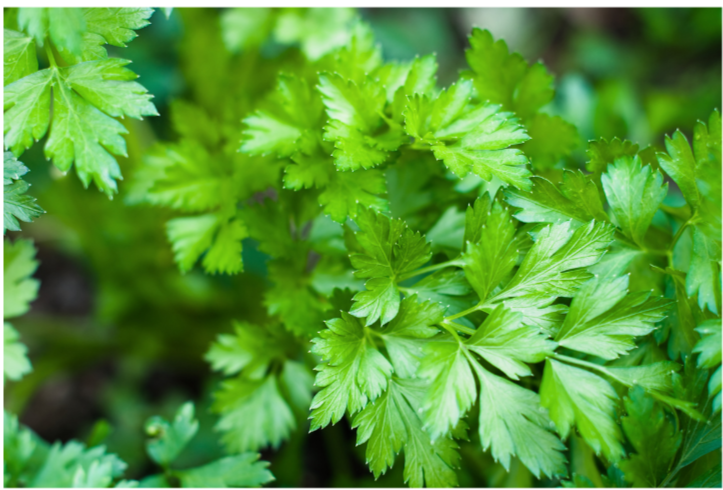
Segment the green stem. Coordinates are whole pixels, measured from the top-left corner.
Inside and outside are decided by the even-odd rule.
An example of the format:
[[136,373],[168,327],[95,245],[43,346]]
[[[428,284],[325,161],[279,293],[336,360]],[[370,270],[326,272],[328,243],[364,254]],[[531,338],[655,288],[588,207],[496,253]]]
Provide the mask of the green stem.
[[460,259],[454,259],[449,261],[436,264],[419,269],[408,273],[401,276],[396,281],[401,282],[412,277],[413,277],[430,272],[432,272],[443,268],[455,266],[462,267],[465,263]]
[[49,42],[45,42],[45,48],[46,54],[48,57],[49,62],[52,68],[57,68],[57,64]]
[[462,332],[468,335],[473,335],[475,334],[476,330],[470,328],[454,322],[446,320],[443,320],[443,323],[454,328],[458,331]]
[[426,151],[430,149],[430,145],[429,144],[414,140],[416,141],[410,145],[409,146],[410,149],[422,151]]
[[552,357],[558,360],[566,362],[571,364],[575,364],[580,366],[587,367],[600,372],[615,379],[623,384],[627,386],[632,386],[619,380],[614,376],[603,366],[578,359],[560,354],[555,353]]
[[451,326],[443,321],[443,322],[439,324],[452,335],[460,344],[463,343],[462,339],[460,338],[455,329]]
[[669,248],[670,251],[672,251],[685,230],[689,225],[694,223],[694,219],[697,217],[697,213],[694,213],[691,217],[686,220],[679,228],[675,235]]
[[494,304],[483,303],[481,302],[476,305],[463,311],[445,318],[444,317],[443,322],[450,322],[455,319],[463,317],[488,307],[494,307]]

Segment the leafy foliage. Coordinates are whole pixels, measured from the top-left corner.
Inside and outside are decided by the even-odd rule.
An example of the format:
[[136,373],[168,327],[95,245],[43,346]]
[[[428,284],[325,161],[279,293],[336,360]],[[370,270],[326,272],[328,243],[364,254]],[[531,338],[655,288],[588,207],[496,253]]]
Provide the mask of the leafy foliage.
[[[158,471],[136,482],[119,482],[126,465],[102,446],[74,441],[49,445],[6,413],[5,450],[6,485],[189,487],[263,486],[274,479],[258,451],[295,451],[306,431],[322,430],[336,441],[335,425],[346,418],[373,478],[398,476],[411,487],[467,485],[471,466],[491,483],[524,486],[678,486],[719,483],[721,376],[721,124],[718,110],[694,127],[692,147],[681,130],[665,138],[665,153],[616,138],[590,140],[584,172],[579,128],[559,116],[553,77],[541,62],[530,64],[487,30],[473,29],[466,54],[469,69],[447,87],[437,87],[437,55],[388,62],[368,25],[346,9],[253,9],[178,12],[185,23],[178,63],[189,86],[169,111],[173,141],[137,142],[139,157],[122,203],[165,224],[167,260],[187,275],[173,275],[171,291],[220,305],[219,293],[240,307],[208,326],[248,313],[212,343],[204,356],[219,382],[213,387],[210,425],[219,435],[218,453],[193,467],[183,458],[203,436],[193,403],[182,404],[171,419],[153,416],[145,424],[146,452]],[[155,115],[157,110],[125,60],[108,57],[105,44],[123,48],[149,20],[151,9],[21,9],[6,23],[5,44],[5,158],[5,229],[15,231],[44,212],[27,193],[26,168],[15,158],[48,133],[43,153],[63,172],[74,164],[84,186],[93,180],[108,196],[115,192],[120,170],[115,156],[126,154],[125,127],[116,118]],[[5,320],[25,314],[38,290],[32,241],[5,239]],[[5,377],[15,382],[33,369],[16,328],[5,323]],[[264,275],[264,281],[241,282],[229,277],[210,279],[194,269],[199,262],[206,275]],[[122,276],[125,280],[162,258],[150,241],[147,261]],[[141,226],[135,241],[152,234]],[[403,468],[393,467],[402,453]],[[139,351],[158,349],[141,343]]]
[[151,459],[162,467],[165,472],[147,477],[138,484],[142,487],[173,487],[172,482],[178,481],[182,487],[258,487],[273,480],[272,474],[266,469],[268,463],[259,460],[260,455],[249,452],[237,455],[225,457],[198,467],[183,469],[172,469],[171,466],[196,433],[199,425],[194,416],[194,405],[188,401],[180,407],[171,423],[157,416],[148,419],[145,426],[146,433],[150,438],[146,444],[146,449]]
[[[6,67],[4,109],[4,146],[18,156],[49,132],[44,154],[62,171],[67,172],[74,163],[78,174],[86,188],[92,179],[100,190],[111,196],[117,189],[115,180],[122,176],[115,155],[126,156],[126,145],[122,135],[128,131],[114,118],[127,116],[135,119],[158,114],[145,89],[134,80],[138,76],[125,67],[130,61],[108,57],[104,44],[123,46],[135,36],[134,31],[147,25],[152,9],[127,8],[123,9],[23,8],[18,11],[18,31],[5,29],[5,43],[4,62]],[[50,68],[39,70],[35,52],[37,47],[43,47],[50,63]]]
[[20,178],[30,170],[16,159],[11,152],[4,152],[4,224],[3,230],[20,231],[19,221],[30,222],[39,216],[44,212],[36,202],[35,198],[25,194],[29,188],[29,184]]

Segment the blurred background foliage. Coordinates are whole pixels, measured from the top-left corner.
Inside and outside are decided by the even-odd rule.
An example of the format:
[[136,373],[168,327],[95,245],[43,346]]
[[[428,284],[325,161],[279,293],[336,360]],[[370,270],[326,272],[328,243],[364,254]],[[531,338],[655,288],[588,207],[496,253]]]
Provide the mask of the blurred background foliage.
[[[261,298],[266,279],[265,255],[249,240],[244,245],[245,274],[206,276],[199,266],[185,275],[179,272],[164,233],[164,224],[172,215],[163,209],[128,205],[128,182],[121,182],[114,201],[94,189],[84,190],[75,175],[64,177],[44,159],[38,144],[21,158],[32,171],[26,177],[46,215],[9,237],[30,236],[38,248],[40,292],[29,314],[13,322],[29,349],[34,371],[18,383],[5,383],[5,407],[46,440],[96,439],[110,426],[104,442],[130,465],[126,478],[139,478],[153,469],[145,454],[142,424],[152,414],[170,417],[183,400],[195,399],[201,426],[198,438],[183,454],[179,464],[197,464],[222,455],[209,407],[216,381],[202,357],[217,334],[230,331],[232,318],[261,323],[267,315]],[[530,61],[541,59],[556,76],[556,100],[544,110],[576,124],[580,138],[571,157],[582,167],[587,139],[625,137],[641,145],[661,148],[664,134],[679,128],[690,135],[694,123],[721,105],[721,9],[361,9],[358,14],[370,23],[387,59],[403,60],[436,51],[441,85],[449,85],[466,66],[464,51],[472,26],[486,28]],[[229,103],[219,78],[245,77],[261,90],[273,87],[275,72],[264,69],[263,57],[297,57],[299,50],[271,42],[258,51],[261,61],[229,51],[238,40],[221,38],[220,10],[176,9],[167,20],[159,10],[127,49],[116,48],[110,55],[131,59],[143,85],[154,95],[160,116],[140,121],[127,121],[129,157],[119,162],[127,181],[139,164],[142,153],[156,141],[175,139],[168,105],[178,98],[192,98],[210,107]],[[402,486],[401,464],[377,483],[366,469],[361,448],[354,448],[354,436],[345,422],[311,434],[299,429],[279,450],[263,452],[280,486]],[[533,479],[524,466],[508,474],[475,444],[462,445],[461,486],[529,486]]]

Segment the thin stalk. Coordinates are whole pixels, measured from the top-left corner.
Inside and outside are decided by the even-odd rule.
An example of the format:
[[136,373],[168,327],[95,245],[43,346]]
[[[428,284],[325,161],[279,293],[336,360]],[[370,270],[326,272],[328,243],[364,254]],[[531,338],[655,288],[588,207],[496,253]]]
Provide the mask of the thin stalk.
[[457,323],[455,323],[451,321],[443,320],[443,323],[454,328],[458,331],[462,332],[468,335],[474,335],[476,331],[476,330],[470,328]]
[[413,277],[430,272],[431,272],[448,267],[458,266],[459,267],[463,266],[464,264],[461,259],[454,259],[452,260],[429,266],[410,272],[400,276],[397,280],[400,282]]
[[493,304],[485,303],[480,302],[476,305],[463,311],[445,318],[444,317],[443,322],[450,322],[455,319],[463,317],[488,307],[493,307]]
[[463,341],[459,336],[454,328],[448,324],[444,322],[443,322],[439,324],[451,334],[460,344],[464,342]]
[[57,68],[58,66],[57,64],[49,42],[46,42],[45,47],[46,54],[48,58],[50,64],[52,68]]
[[695,218],[697,218],[697,213],[695,213],[689,218],[681,225],[673,238],[671,245],[669,250],[672,251],[685,230],[689,225],[694,223]]
[[571,357],[555,353],[552,357],[558,360],[567,362],[572,364],[576,364],[580,366],[587,367],[593,369],[613,378],[625,385],[630,387],[630,385],[619,380],[614,376],[612,376],[608,370],[603,366],[592,363]]

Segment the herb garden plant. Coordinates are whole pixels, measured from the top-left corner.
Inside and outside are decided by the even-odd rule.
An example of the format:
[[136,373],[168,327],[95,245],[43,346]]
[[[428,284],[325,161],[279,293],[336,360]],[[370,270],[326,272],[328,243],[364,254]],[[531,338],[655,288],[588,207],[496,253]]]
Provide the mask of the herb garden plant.
[[[182,60],[190,89],[161,116],[128,60],[113,57],[147,25],[153,9],[6,9],[4,37],[4,230],[17,231],[60,205],[37,202],[27,184],[26,150],[41,152],[61,172],[75,172],[81,181],[115,199],[107,207],[130,207],[138,215],[162,209],[167,244],[139,241],[149,256],[171,249],[180,274],[245,275],[246,246],[264,255],[263,313],[234,319],[208,348],[205,358],[216,377],[211,408],[223,456],[190,469],[176,460],[192,444],[199,427],[193,403],[184,403],[171,420],[153,416],[145,425],[146,451],[156,467],[140,481],[123,480],[126,465],[102,440],[45,442],[6,410],[4,422],[5,486],[258,486],[271,483],[278,468],[260,460],[259,451],[282,448],[294,434],[344,424],[354,430],[361,457],[380,484],[398,468],[409,487],[469,485],[469,460],[513,476],[510,486],[721,486],[721,115],[714,107],[694,126],[664,137],[664,148],[645,147],[618,138],[589,140],[584,163],[571,156],[579,136],[576,127],[548,109],[555,95],[555,80],[543,63],[530,64],[487,30],[473,29],[465,55],[468,66],[450,86],[439,85],[434,53],[399,62],[386,60],[368,25],[346,9],[232,9],[190,17],[181,10],[165,13],[186,20],[187,52]],[[37,294],[35,246],[29,238],[4,239],[4,369],[7,387],[32,371],[22,333],[7,322],[26,313]],[[169,117],[174,131],[149,145],[132,144],[138,163],[124,167],[137,118]]]

